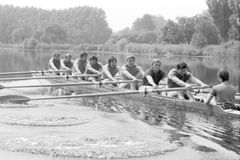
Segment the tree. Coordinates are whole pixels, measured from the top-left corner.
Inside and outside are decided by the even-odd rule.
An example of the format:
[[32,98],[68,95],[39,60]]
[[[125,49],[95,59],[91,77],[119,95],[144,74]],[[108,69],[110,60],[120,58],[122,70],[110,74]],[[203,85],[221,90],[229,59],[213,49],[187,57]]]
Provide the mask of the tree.
[[30,38],[32,34],[32,30],[31,27],[27,26],[22,27],[24,28],[20,28],[13,31],[12,36],[12,41],[15,43],[22,43],[24,39],[29,38]]
[[228,33],[229,33],[230,38],[233,38],[233,35],[231,33],[235,32],[234,39],[240,40],[240,35],[239,37],[240,33],[240,0],[228,0],[228,5],[232,12],[232,14],[229,18],[229,23],[231,24],[231,28],[230,28]]
[[218,44],[220,40],[218,30],[215,24],[213,23],[213,19],[208,15],[198,15],[196,16],[195,17],[196,24],[195,27],[195,32],[198,33],[199,33],[203,34],[206,39],[208,44]]
[[184,36],[185,41],[189,44],[190,44],[192,37],[195,32],[195,22],[194,18],[190,17],[179,17],[178,19],[177,17],[179,28],[180,26],[180,29]]
[[211,15],[220,32],[221,36],[225,39],[229,38],[228,37],[228,33],[229,29],[231,26],[229,22],[229,18],[232,14],[232,12],[230,8],[229,9],[228,1],[230,0],[207,0],[206,3],[207,3],[209,12]]
[[132,29],[138,31],[152,31],[156,28],[155,27],[152,16],[147,14],[146,14],[141,18],[139,18],[135,20],[132,26]]
[[168,21],[164,27],[163,26],[162,33],[162,40],[168,43],[175,44],[183,43],[185,42],[183,33],[181,32],[180,28],[177,23],[174,22],[170,20],[168,20]]
[[56,24],[52,24],[52,25],[47,26],[44,31],[43,36],[42,34],[41,40],[46,43],[62,43],[66,42],[67,36],[66,31],[60,26]]

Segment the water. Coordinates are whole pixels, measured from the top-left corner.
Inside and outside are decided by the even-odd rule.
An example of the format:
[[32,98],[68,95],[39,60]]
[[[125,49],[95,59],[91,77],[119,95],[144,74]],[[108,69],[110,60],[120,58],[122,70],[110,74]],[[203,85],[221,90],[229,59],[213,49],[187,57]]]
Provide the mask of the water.
[[[96,155],[104,160],[107,157],[119,159],[121,155],[123,159],[147,159],[151,160],[164,159],[194,159],[198,160],[205,159],[227,159],[231,160],[240,159],[240,120],[217,116],[212,116],[205,113],[198,113],[176,108],[161,106],[149,110],[147,102],[138,106],[132,106],[138,109],[130,115],[128,112],[120,113],[109,113],[96,110],[96,103],[88,107],[81,105],[82,101],[77,99],[73,100],[58,100],[35,102],[30,102],[31,105],[38,105],[38,107],[28,108],[0,108],[1,123],[0,124],[0,153],[4,160],[20,159],[21,160],[44,160],[81,159],[85,156],[83,159],[95,159]],[[160,58],[163,63],[163,70],[168,71],[178,62],[183,61],[188,63],[193,74],[208,84],[214,84],[217,80],[216,76],[219,69],[223,67],[228,67],[232,76],[230,81],[236,86],[240,84],[239,60],[228,59],[219,61],[212,58],[170,57],[154,56],[145,55],[141,56],[137,56],[137,63],[141,65],[145,69],[149,68],[152,58]],[[38,70],[47,69],[47,63],[52,53],[33,54],[19,53],[2,50],[0,56],[0,72]],[[47,92],[47,90],[39,88],[37,89],[0,90],[2,94],[17,94],[31,97],[34,96],[38,97]],[[80,125],[51,127],[51,123],[57,123],[50,121],[54,118],[59,120],[60,123],[70,118],[82,122],[87,122]],[[5,122],[10,120],[17,120],[22,123],[29,123],[30,120],[35,123],[49,121],[48,126],[37,126],[15,125],[6,124]],[[10,84],[38,84],[38,81],[30,80],[31,81],[4,82]],[[101,63],[106,64],[106,58],[111,54],[102,54],[98,53]],[[116,54],[120,64],[123,64],[126,56],[120,54]],[[83,153],[74,152],[77,147]],[[64,150],[65,157],[59,155],[63,154],[62,150]],[[77,52],[73,57],[78,57]]]

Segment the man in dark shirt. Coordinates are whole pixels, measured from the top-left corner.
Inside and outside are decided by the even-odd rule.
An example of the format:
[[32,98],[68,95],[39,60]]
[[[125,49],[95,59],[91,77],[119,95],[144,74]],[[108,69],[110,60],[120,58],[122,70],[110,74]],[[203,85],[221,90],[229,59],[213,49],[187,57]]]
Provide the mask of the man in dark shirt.
[[[188,67],[186,63],[184,62],[181,63],[177,64],[176,68],[173,68],[173,69],[169,71],[167,78],[167,82],[168,88],[186,87],[186,89],[192,89],[190,88],[194,85],[192,84],[186,83],[189,81],[195,84],[197,84],[201,86],[208,86],[200,80],[195,77],[189,72],[187,71]],[[186,90],[184,91],[178,91],[168,92],[168,96],[174,97],[178,97],[180,99],[187,99],[194,100],[193,95],[192,97],[191,93]]]
[[161,63],[160,59],[154,59],[152,62],[152,67],[145,72],[143,79],[142,87],[153,88],[158,88],[159,82],[164,79],[166,74],[164,73],[166,72],[162,71],[160,67],[161,67]]

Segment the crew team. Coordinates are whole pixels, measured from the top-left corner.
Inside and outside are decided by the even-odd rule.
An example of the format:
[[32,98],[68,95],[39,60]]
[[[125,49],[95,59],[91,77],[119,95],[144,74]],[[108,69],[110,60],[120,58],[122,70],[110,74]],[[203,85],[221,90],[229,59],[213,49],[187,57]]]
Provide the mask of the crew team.
[[[79,58],[74,61],[73,62],[71,54],[66,54],[62,60],[59,51],[55,51],[52,58],[49,61],[49,69],[57,71],[60,70],[66,70],[66,72],[56,72],[57,75],[66,74],[70,75],[93,74],[101,75],[99,76],[88,77],[86,78],[82,77],[83,80],[94,81],[99,81],[100,79],[103,81],[114,81],[118,83],[119,79],[124,80],[132,80],[132,83],[120,83],[119,88],[126,88],[135,90],[139,88],[139,78],[142,82],[141,88],[152,88],[154,89],[159,88],[166,84],[167,88],[173,88],[184,87],[187,89],[183,91],[174,91],[168,92],[167,96],[174,97],[181,99],[187,99],[195,102],[195,99],[190,91],[194,84],[198,85],[202,87],[208,87],[208,85],[204,83],[200,80],[192,75],[188,70],[188,65],[184,62],[177,64],[175,68],[171,69],[167,75],[161,68],[161,63],[160,59],[155,59],[153,60],[150,68],[144,72],[142,68],[139,65],[135,64],[135,56],[127,56],[127,63],[120,67],[117,64],[117,59],[114,57],[110,57],[107,64],[103,65],[98,62],[98,58],[95,56],[91,56],[88,62],[88,54],[85,52],[81,53]],[[229,83],[229,72],[225,69],[223,69],[218,72],[218,77],[221,83],[213,87],[210,93],[205,101],[208,105],[214,96],[216,103],[221,104],[226,108],[231,108],[235,107],[235,96],[237,89]]]

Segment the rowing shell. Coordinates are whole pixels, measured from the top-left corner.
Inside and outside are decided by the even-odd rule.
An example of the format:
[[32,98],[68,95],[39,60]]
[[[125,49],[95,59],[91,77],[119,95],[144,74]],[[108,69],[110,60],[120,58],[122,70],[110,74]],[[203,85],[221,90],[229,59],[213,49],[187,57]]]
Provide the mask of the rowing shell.
[[[141,107],[147,107],[149,108],[160,107],[164,106],[177,108],[181,109],[185,109],[196,112],[206,113],[212,115],[221,115],[229,117],[238,118],[239,120],[240,116],[240,111],[235,110],[231,109],[227,109],[225,110],[221,107],[217,105],[208,105],[204,103],[200,102],[194,102],[186,100],[182,100],[175,98],[160,95],[156,94],[149,94],[145,95],[140,94],[136,94],[132,95],[123,95],[104,97],[93,98],[89,98],[89,102],[95,105],[100,101],[106,101],[101,104],[106,105],[110,102],[109,108],[111,105],[124,106],[125,106],[123,110],[127,110],[131,112],[132,107],[136,109],[136,106],[140,108]],[[63,89],[68,91],[69,92],[74,92],[78,94],[94,93],[114,91],[123,91],[126,89],[122,89],[115,87],[113,87],[108,85],[104,86],[94,85],[80,85],[82,86],[66,87],[62,87]],[[50,79],[52,80],[48,80],[52,83],[60,83],[73,82],[80,81],[75,79],[71,80],[61,79]]]

